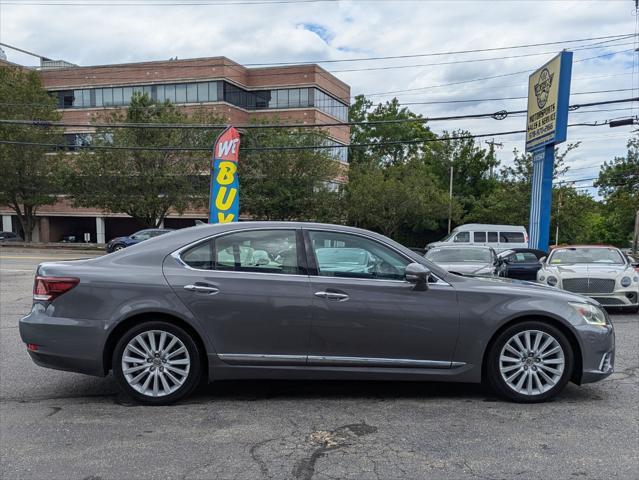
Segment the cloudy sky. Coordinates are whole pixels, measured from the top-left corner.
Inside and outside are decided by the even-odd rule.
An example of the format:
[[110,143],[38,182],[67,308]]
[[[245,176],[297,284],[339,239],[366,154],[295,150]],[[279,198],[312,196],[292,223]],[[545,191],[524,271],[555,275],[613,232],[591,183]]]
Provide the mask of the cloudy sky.
[[[352,87],[352,94],[375,94],[371,98],[380,102],[396,96],[414,111],[429,117],[526,109],[524,99],[493,100],[526,95],[528,70],[537,68],[563,48],[574,50],[571,104],[639,96],[639,55],[636,35],[639,17],[634,13],[634,0],[475,1],[379,0],[184,0],[0,0],[0,42],[80,65],[87,65],[223,55],[241,63],[295,62],[425,54],[535,44],[627,34],[627,38],[588,40],[569,43],[473,53],[368,61],[348,61],[322,64]],[[573,169],[564,179],[583,179],[577,185],[590,186],[602,162],[624,153],[633,127],[599,127],[570,127],[567,140],[583,142],[567,159]],[[462,120],[429,124],[435,132],[464,128],[479,134],[526,128],[524,115],[501,120]],[[569,121],[582,123],[639,115],[639,102],[584,108],[571,114]],[[513,148],[523,149],[523,136],[496,136],[494,141],[504,143],[499,155],[503,163],[511,161]],[[5,48],[9,61],[34,66],[34,59]],[[430,104],[427,102],[491,99],[486,101]],[[622,89],[615,92],[583,93]]]

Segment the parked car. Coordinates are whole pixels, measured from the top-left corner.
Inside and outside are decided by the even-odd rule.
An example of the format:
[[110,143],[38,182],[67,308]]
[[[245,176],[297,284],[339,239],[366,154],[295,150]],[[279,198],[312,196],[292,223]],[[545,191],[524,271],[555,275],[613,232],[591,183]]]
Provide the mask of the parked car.
[[149,229],[141,230],[129,236],[118,237],[111,240],[106,244],[106,251],[109,253],[120,250],[143,241],[172,231],[173,229],[159,228],[157,229]]
[[[20,334],[33,361],[42,366],[103,376],[112,370],[122,389],[139,402],[164,405],[187,397],[202,379],[245,378],[423,380],[488,383],[501,397],[519,402],[543,402],[560,392],[569,380],[579,384],[602,380],[614,371],[614,330],[606,312],[592,299],[538,285],[456,276],[383,235],[344,226],[290,222],[239,222],[182,229],[102,257],[39,264],[36,272],[32,310],[19,322]],[[264,246],[279,244],[278,254],[270,254]]]
[[0,242],[20,242],[24,240],[17,234],[13,232],[1,231],[0,234]]
[[440,241],[431,243],[427,245],[428,249],[438,246],[451,245],[483,245],[492,247],[498,253],[506,249],[521,248],[528,248],[528,235],[525,228],[521,226],[478,224],[466,224],[457,227],[447,236]]
[[495,250],[490,247],[484,246],[451,246],[434,247],[427,251],[425,258],[438,265],[442,268],[451,273],[462,275],[489,276],[490,277],[497,276],[498,258]]
[[540,260],[546,257],[547,253],[541,250],[525,248],[527,249],[512,249],[506,250],[498,254],[499,261],[498,272],[498,276],[524,280],[535,281],[537,277],[537,273],[541,266]]
[[537,274],[537,281],[555,287],[588,296],[596,300],[604,306],[611,307],[619,307],[635,312],[639,310],[639,276],[628,259],[618,248],[607,246],[583,246],[556,247],[542,263],[542,267]]

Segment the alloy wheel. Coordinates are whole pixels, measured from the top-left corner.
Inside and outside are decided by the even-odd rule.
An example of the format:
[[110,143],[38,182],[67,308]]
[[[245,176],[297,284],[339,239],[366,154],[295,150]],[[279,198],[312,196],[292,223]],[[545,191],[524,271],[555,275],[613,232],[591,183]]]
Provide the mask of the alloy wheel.
[[158,330],[149,330],[141,333],[131,339],[124,349],[121,361],[123,375],[129,386],[141,394],[150,397],[161,397],[171,394],[181,388],[187,380],[191,366],[191,359],[184,343],[175,335],[166,331]]
[[543,394],[553,388],[560,380],[563,374],[566,362],[564,352],[558,340],[549,333],[539,330],[525,330],[514,334],[504,345],[499,356],[499,369],[502,378],[509,388],[520,394],[530,396]]

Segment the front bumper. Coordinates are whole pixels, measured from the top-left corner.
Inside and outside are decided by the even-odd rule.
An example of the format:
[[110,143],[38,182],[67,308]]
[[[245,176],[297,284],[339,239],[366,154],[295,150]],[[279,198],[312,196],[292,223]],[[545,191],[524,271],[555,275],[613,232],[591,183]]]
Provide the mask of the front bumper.
[[98,376],[104,376],[103,351],[105,336],[104,323],[93,320],[72,319],[47,315],[46,306],[40,304],[34,304],[30,313],[19,321],[20,336],[25,344],[34,344],[38,346],[36,351],[27,351],[35,363],[40,366],[55,369],[75,372]]
[[606,326],[584,325],[578,327],[579,335],[581,340],[582,356],[582,368],[581,377],[578,382],[579,384],[596,382],[602,380],[610,375],[614,373],[615,351],[615,336],[613,327],[610,323]]

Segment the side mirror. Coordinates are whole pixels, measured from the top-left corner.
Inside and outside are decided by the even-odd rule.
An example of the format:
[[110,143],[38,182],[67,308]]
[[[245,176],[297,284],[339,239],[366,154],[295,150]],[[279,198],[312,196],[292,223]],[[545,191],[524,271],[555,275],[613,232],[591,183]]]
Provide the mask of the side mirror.
[[424,290],[428,290],[428,279],[430,275],[430,270],[425,266],[417,262],[408,264],[405,270],[405,277],[408,282],[413,283],[418,287]]
[[633,262],[635,263],[631,263],[631,266],[636,269],[637,268],[639,268],[639,262]]
[[539,261],[540,264],[545,264],[546,258],[548,257],[543,256],[545,257],[540,258]]

